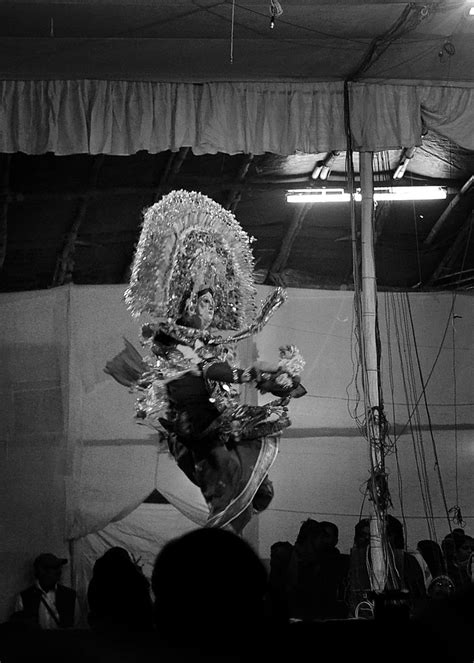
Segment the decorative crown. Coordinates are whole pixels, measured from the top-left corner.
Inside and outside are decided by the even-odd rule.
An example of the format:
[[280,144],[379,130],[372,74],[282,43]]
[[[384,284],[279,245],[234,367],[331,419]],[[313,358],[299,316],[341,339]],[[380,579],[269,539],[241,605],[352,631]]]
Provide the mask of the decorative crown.
[[212,287],[216,310],[212,326],[218,329],[239,330],[255,321],[256,313],[256,291],[253,278],[254,263],[250,247],[251,239],[241,227],[234,215],[203,194],[191,191],[178,190],[170,193],[145,211],[143,224],[132,267],[130,283],[125,293],[126,304],[134,317],[147,313],[154,319],[164,318],[174,322],[181,314],[183,305],[188,298],[204,287]]

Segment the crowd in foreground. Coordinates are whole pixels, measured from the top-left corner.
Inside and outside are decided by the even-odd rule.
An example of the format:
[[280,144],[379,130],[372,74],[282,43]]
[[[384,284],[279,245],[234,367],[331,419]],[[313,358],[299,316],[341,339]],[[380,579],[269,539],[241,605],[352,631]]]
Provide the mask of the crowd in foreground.
[[[372,574],[372,557],[370,547],[370,520],[366,518],[359,520],[355,526],[353,544],[348,554],[341,553],[338,547],[338,528],[335,523],[308,518],[301,526],[295,542],[279,541],[272,545],[270,560],[270,589],[274,605],[289,618],[308,620],[373,616],[375,605],[371,595],[374,584]],[[440,544],[432,540],[420,540],[414,549],[407,549],[402,523],[389,513],[386,520],[386,547],[383,552],[386,570],[386,589],[400,592],[402,598],[406,595],[406,607],[412,614],[420,601],[430,598],[446,597],[470,587],[473,580],[474,539],[459,528],[452,530]]]
[[[269,657],[285,660],[302,652],[308,645],[316,649],[316,660],[325,660],[324,645],[332,648],[331,660],[366,660],[368,637],[374,647],[384,646],[384,661],[420,660],[420,656],[439,656],[462,663],[473,660],[472,631],[474,620],[474,586],[472,581],[461,586],[445,584],[434,591],[435,578],[449,577],[446,565],[439,577],[432,558],[425,552],[425,563],[432,577],[427,590],[424,572],[417,578],[404,556],[394,553],[395,572],[400,577],[399,589],[374,599],[366,586],[360,552],[368,547],[366,521],[358,524],[351,554],[345,556],[337,550],[337,527],[331,523],[308,520],[303,523],[295,543],[279,542],[273,545],[270,573],[247,541],[226,529],[199,528],[167,543],[157,555],[150,583],[125,548],[110,548],[95,563],[87,594],[87,628],[77,628],[77,600],[74,590],[61,584],[61,571],[67,562],[47,552],[35,559],[35,583],[20,594],[12,617],[0,627],[0,660],[4,663],[35,660],[61,661],[113,661],[190,660],[202,657],[217,660],[245,660]],[[443,551],[458,547],[464,532],[454,531],[441,546],[442,557],[437,563],[447,563]],[[373,608],[370,614],[359,609],[364,602]],[[397,526],[392,523],[391,538],[400,534]],[[412,556],[420,571],[424,567]],[[452,631],[462,635],[457,642]]]

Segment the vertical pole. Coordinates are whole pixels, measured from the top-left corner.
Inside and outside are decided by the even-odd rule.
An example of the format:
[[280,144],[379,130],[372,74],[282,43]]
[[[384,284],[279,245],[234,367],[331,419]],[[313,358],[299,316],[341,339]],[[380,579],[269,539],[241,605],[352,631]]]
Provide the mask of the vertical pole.
[[372,589],[377,592],[383,591],[386,583],[386,565],[383,542],[385,523],[384,505],[379,503],[379,478],[385,476],[385,465],[379,416],[380,411],[378,357],[376,337],[377,303],[374,244],[373,156],[373,152],[360,152],[361,206],[361,263],[363,346],[365,384],[366,424],[370,450],[371,476],[369,487],[371,505],[370,524],[371,539],[370,546],[372,569],[371,579]]

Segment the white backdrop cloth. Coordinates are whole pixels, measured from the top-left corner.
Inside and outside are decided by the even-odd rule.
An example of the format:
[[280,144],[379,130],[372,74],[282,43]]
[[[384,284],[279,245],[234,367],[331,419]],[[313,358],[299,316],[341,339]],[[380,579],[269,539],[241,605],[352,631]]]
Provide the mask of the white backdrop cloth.
[[[134,397],[102,371],[106,361],[122,348],[122,335],[137,344],[139,325],[132,321],[123,302],[123,285],[103,286],[67,286],[49,291],[0,294],[1,413],[0,420],[1,537],[0,618],[7,617],[15,594],[26,582],[33,558],[45,549],[69,557],[68,538],[80,542],[84,536],[99,532],[133,512],[155,487],[183,510],[188,509],[188,521],[196,526],[207,512],[201,493],[178,469],[167,453],[159,453],[154,432],[133,422]],[[290,403],[291,427],[284,434],[270,477],[275,486],[275,497],[269,508],[256,519],[259,528],[255,537],[261,557],[268,557],[270,544],[278,540],[294,540],[302,520],[308,516],[335,522],[340,528],[340,550],[348,551],[359,514],[369,511],[362,492],[368,477],[368,446],[354,419],[357,404],[361,405],[355,386],[357,359],[354,349],[353,292],[290,289],[288,300],[256,338],[255,357],[275,361],[279,344],[296,343],[307,361],[302,378],[309,395]],[[438,537],[444,536],[448,529],[433,457],[433,439],[436,445],[448,507],[460,503],[468,532],[472,532],[474,512],[472,482],[474,471],[473,434],[474,298],[463,294],[409,293],[421,370],[426,381],[431,428],[424,407],[419,414]],[[404,515],[408,526],[408,544],[413,548],[419,539],[428,537],[413,442],[409,424],[410,412],[399,354],[406,356],[411,349],[398,333],[392,309],[400,304],[401,293],[379,293],[383,386],[390,433],[398,436],[399,469],[393,454],[387,460],[394,516]],[[413,384],[417,399],[423,395],[418,375]],[[261,287],[258,293],[263,300],[269,289]],[[456,316],[453,336],[453,312]]]

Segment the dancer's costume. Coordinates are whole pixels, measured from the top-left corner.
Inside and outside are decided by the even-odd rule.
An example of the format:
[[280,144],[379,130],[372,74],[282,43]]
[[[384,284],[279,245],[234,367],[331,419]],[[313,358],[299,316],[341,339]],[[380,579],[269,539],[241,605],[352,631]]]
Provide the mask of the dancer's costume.
[[[289,399],[306,394],[299,377],[305,363],[295,346],[281,347],[278,372],[263,373],[257,365],[244,369],[237,367],[235,360],[235,343],[260,331],[273,313],[285,300],[285,292],[277,288],[257,312],[250,239],[230,212],[200,193],[174,190],[146,211],[125,300],[133,316],[148,315],[151,321],[143,325],[141,343],[150,349],[145,358],[127,341],[124,350],[106,364],[105,371],[137,395],[136,418],[159,432],[182,471],[199,487],[210,510],[206,526],[221,527],[229,525],[236,531],[241,531],[253,514],[266,508],[273,497],[273,488],[267,474],[277,455],[279,434],[291,424],[286,413]],[[212,331],[188,327],[182,315],[194,312],[199,295],[206,290],[211,290],[215,303]],[[278,399],[259,407],[240,403],[238,385],[250,381],[263,393],[272,393]],[[218,336],[217,330],[236,331],[234,335]]]

